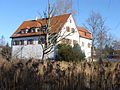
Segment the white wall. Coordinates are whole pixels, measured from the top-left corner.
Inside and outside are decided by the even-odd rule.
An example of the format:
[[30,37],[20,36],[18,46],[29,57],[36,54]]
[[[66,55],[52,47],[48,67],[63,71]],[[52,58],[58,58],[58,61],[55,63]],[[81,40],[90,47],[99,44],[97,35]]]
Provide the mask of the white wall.
[[[38,39],[39,37],[37,36],[35,37],[31,37],[19,38],[15,38],[12,40],[25,40],[25,45],[12,45],[12,56],[14,57],[23,58],[28,58],[26,59],[31,58],[41,59],[42,57],[42,48],[40,44],[38,44]],[[72,16],[71,14],[67,21],[64,25],[62,29],[60,34],[63,35],[64,33],[64,36],[69,35],[67,34],[71,33],[70,35],[65,38],[72,40],[72,44],[71,44],[73,47],[73,40],[76,40],[79,44],[80,45],[82,50],[85,52],[86,58],[90,57],[91,55],[91,48],[88,48],[88,43],[91,43],[91,40],[79,37],[79,34],[74,20]],[[27,40],[29,39],[34,39],[34,44],[32,45],[27,45]],[[73,29],[74,27],[75,31],[74,33],[69,32],[66,31],[66,27],[69,26],[70,28],[70,32],[71,30],[72,27]],[[53,58],[55,54],[53,51],[52,53],[48,55],[49,58]],[[82,46],[82,42],[84,42],[84,46]],[[59,37],[58,41],[60,39]],[[70,21],[71,19],[71,23]]]
[[[64,37],[65,36],[67,36],[66,38],[72,40],[72,47],[73,45],[73,40],[76,40],[79,44],[79,34],[74,20],[71,14],[67,21],[64,25],[62,29],[61,35],[63,35],[65,33]],[[75,30],[75,32],[73,34],[72,32],[67,32],[66,29],[67,25],[68,26],[70,27],[70,31],[71,31],[71,28],[74,28]],[[70,35],[68,36],[67,35],[70,33]],[[71,19],[71,23],[70,21]],[[58,40],[59,40],[59,39],[58,38]]]
[[[91,56],[91,44],[90,47],[88,47],[88,43],[92,44],[90,43],[92,43],[92,40],[80,37],[80,39],[79,43],[80,41],[79,45],[80,45],[82,50],[84,50],[82,51],[86,53],[85,54],[86,58],[92,57]],[[84,45],[83,47],[82,43],[83,41]]]
[[[42,57],[43,52],[42,54],[42,48],[40,44],[38,44],[38,38],[40,37],[36,36],[36,37],[32,37],[18,38],[12,39],[15,40],[25,40],[24,43],[24,45],[12,45],[12,54],[13,58],[17,58],[15,57],[22,59],[27,59],[32,58],[41,59]],[[34,39],[34,44],[28,45],[27,44],[27,40],[29,39]],[[50,53],[52,54],[48,54],[50,55],[47,57],[52,58],[54,57],[54,52]]]

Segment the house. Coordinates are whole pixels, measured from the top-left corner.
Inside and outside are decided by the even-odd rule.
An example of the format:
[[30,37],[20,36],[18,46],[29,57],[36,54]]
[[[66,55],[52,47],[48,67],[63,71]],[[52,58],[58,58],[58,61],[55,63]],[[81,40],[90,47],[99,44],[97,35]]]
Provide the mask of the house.
[[[39,38],[42,38],[42,42],[44,45],[45,37],[45,28],[47,20],[46,18],[41,18],[43,19],[32,20],[28,20],[23,22],[19,27],[13,34],[11,37],[12,39],[12,55],[13,57],[22,58],[34,58],[41,59],[42,57],[42,48],[40,43]],[[92,36],[90,32],[84,28],[82,27],[78,27],[76,24],[74,19],[71,14],[65,14],[63,15],[55,16],[51,18],[51,33],[58,33],[62,35],[66,35],[67,36],[58,43],[65,43],[69,44],[73,46],[76,42],[77,43],[81,46],[81,49],[85,52],[86,58],[87,58],[91,56],[91,46]],[[48,55],[49,58],[53,58],[55,54],[55,52],[53,52]],[[71,35],[67,35],[70,34],[71,32]]]

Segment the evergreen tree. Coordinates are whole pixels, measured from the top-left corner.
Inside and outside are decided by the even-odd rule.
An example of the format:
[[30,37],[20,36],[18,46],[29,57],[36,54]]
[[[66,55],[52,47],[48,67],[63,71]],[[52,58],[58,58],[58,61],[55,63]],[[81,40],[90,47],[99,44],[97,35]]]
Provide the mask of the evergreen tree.
[[71,45],[65,44],[60,44],[57,46],[58,50],[58,55],[57,60],[71,61],[80,61],[85,59],[85,55],[82,51],[80,46],[77,44],[75,44],[73,48]]
[[80,61],[85,59],[85,54],[81,49],[80,45],[79,44],[75,44],[73,48],[73,53],[75,54],[73,54],[76,60],[78,61],[79,60]]

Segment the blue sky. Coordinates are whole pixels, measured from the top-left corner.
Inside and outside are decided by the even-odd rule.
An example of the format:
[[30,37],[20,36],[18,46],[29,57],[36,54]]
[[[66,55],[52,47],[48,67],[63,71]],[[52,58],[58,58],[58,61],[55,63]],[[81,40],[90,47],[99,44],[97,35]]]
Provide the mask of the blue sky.
[[[0,0],[0,36],[3,34],[7,42],[11,43],[10,42],[11,39],[9,38],[12,34],[19,26],[23,21],[28,20],[35,19],[38,15],[39,17],[38,12],[43,14],[43,11],[47,9],[47,0]],[[120,38],[120,19],[120,0],[73,0],[73,6],[77,11],[78,9],[78,15],[77,13],[74,17],[76,21],[77,24],[81,26],[89,16],[91,11],[95,11],[100,13],[106,20],[106,24],[110,29],[109,33],[110,32],[115,38]],[[54,2],[56,0],[50,0]]]

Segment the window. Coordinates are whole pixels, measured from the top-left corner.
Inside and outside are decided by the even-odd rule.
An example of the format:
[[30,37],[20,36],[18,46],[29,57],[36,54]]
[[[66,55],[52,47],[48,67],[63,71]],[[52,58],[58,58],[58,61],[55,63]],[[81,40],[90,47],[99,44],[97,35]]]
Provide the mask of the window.
[[88,48],[90,48],[90,43],[88,43]]
[[41,31],[44,33],[46,33],[48,28],[48,27],[47,23],[46,25],[42,25],[41,27]]
[[35,33],[36,28],[31,28],[31,32]]
[[82,42],[82,46],[84,46],[84,42]]
[[22,29],[21,32],[21,34],[25,34],[26,33],[26,29]]
[[68,39],[64,39],[63,38],[62,43],[67,44],[71,44],[72,40]]
[[85,37],[87,35],[86,31],[85,33]]
[[14,40],[12,44],[15,45],[19,45],[19,41],[17,40],[15,40],[15,42]]
[[24,45],[24,40],[20,40],[20,45]]
[[44,44],[45,42],[45,38],[44,37],[40,37],[38,40],[38,44]]
[[30,39],[28,40],[27,41],[28,46],[29,44],[33,44],[34,40],[33,39]]
[[27,33],[31,33],[31,29],[29,29]]
[[73,28],[71,28],[71,32],[74,33],[75,31],[75,29]]
[[73,40],[73,43],[74,45],[77,44],[79,43],[75,40]]
[[40,32],[40,28],[37,28],[37,32]]
[[70,32],[70,27],[67,26],[66,28],[67,32]]
[[70,18],[70,23],[72,23],[72,20]]

